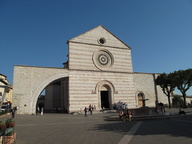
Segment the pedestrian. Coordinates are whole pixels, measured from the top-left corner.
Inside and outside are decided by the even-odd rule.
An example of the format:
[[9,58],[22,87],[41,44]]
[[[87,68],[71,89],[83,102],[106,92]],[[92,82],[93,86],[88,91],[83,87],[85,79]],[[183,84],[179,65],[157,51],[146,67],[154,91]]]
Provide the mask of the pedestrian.
[[44,108],[42,106],[41,111],[41,115],[43,115],[43,112]]
[[186,113],[183,109],[182,111],[182,106],[180,106],[179,111],[180,116],[182,114],[186,115]]
[[92,113],[94,110],[94,106],[92,104],[91,110],[92,108]]
[[103,105],[102,110],[102,114],[105,110],[105,107]]
[[114,103],[113,108],[115,111],[117,108],[116,103]]
[[129,121],[131,121],[132,115],[131,111],[128,109],[127,110],[127,117]]
[[13,119],[15,116],[15,112],[17,109],[16,105],[11,111],[12,117]]
[[156,113],[159,113],[159,105],[157,100],[155,101]]
[[90,115],[92,115],[92,105],[90,103],[89,108]]
[[84,111],[84,117],[87,117],[87,108],[85,106]]
[[164,106],[164,104],[160,102],[159,105],[161,113],[164,114],[166,112]]
[[124,114],[123,110],[121,109],[119,113],[119,116],[120,120],[123,120]]
[[36,110],[36,114],[37,116],[39,112],[40,113],[39,105]]

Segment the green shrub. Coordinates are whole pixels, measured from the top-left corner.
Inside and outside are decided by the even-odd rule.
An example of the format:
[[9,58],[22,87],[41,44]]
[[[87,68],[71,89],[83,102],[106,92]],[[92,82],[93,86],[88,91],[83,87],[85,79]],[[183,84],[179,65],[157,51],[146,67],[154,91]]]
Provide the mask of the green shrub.
[[173,106],[177,106],[178,107],[183,106],[184,102],[182,97],[180,96],[174,96],[172,100],[172,102]]

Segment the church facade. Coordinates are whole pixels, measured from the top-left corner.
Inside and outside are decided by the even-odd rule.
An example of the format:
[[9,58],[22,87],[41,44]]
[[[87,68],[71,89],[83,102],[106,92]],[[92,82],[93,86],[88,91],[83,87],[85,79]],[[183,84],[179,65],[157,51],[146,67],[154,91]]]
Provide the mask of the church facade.
[[68,110],[68,112],[73,112],[78,111],[91,104],[95,106],[99,110],[104,107],[108,109],[112,109],[114,103],[126,103],[129,108],[138,108],[144,106],[155,107],[155,100],[167,104],[167,98],[163,93],[160,87],[155,85],[154,81],[158,74],[150,73],[139,73],[133,72],[132,64],[131,49],[129,46],[124,43],[108,30],[102,26],[97,27],[74,38],[73,38],[67,42],[68,46],[68,60],[65,64],[65,68],[51,68],[45,67],[23,66],[14,66],[13,102],[14,105],[19,107],[18,113],[23,114],[34,114],[36,111],[38,97],[44,89],[45,91],[44,109],[50,110],[56,107],[64,108]]

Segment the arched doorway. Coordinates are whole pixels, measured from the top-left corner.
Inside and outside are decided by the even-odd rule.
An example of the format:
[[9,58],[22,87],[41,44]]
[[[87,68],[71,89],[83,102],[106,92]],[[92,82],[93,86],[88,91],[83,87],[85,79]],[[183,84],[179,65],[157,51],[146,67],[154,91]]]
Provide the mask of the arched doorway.
[[143,107],[145,105],[145,101],[143,101],[144,97],[144,94],[141,92],[139,92],[137,96],[138,98],[138,107]]
[[103,85],[102,87],[101,85],[100,96],[101,104],[101,108],[110,109],[110,103],[111,99],[110,101],[111,94],[110,96],[110,90],[109,86],[105,85]]
[[106,109],[112,109],[112,106],[114,102],[114,97],[115,89],[113,85],[110,81],[104,80],[102,81],[101,81],[98,83],[97,84],[95,88],[95,92],[98,94],[98,108],[102,109],[104,107]]

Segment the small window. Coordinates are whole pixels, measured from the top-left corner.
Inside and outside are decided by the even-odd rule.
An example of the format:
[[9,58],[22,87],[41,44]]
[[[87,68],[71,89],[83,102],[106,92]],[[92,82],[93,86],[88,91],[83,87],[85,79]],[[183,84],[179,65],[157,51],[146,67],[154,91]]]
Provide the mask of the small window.
[[105,44],[106,43],[106,39],[105,38],[101,38],[97,41],[101,44]]

